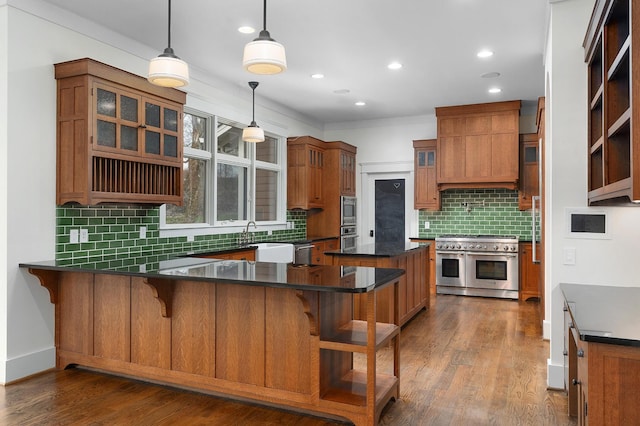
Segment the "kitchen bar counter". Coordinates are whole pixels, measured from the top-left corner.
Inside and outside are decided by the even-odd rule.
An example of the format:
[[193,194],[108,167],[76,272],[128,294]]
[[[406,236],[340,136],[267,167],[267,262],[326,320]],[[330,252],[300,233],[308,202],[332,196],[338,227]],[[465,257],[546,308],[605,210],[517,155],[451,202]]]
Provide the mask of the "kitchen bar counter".
[[[430,303],[428,250],[430,244],[407,243],[403,242],[399,244],[373,244],[359,245],[353,249],[328,251],[324,254],[331,257],[333,265],[348,266],[364,266],[380,268],[397,268],[405,270],[406,274],[400,278],[399,289],[399,311],[400,325],[404,325],[423,309],[427,309]],[[378,298],[378,317],[388,321],[395,315],[393,308],[393,300],[388,291],[383,289]],[[355,301],[356,318],[362,318],[364,314],[363,305],[356,296]]]
[[[48,290],[55,309],[56,367],[77,365],[132,377],[334,418],[347,419],[358,425],[376,425],[383,407],[391,400],[399,398],[399,320],[396,314],[388,322],[376,316],[376,300],[380,291],[391,292],[397,309],[399,280],[404,270],[362,267],[316,266],[186,257],[165,261],[118,267],[69,267],[52,261],[21,264]],[[354,297],[358,297],[365,306],[365,318],[354,319]],[[391,348],[390,356],[378,361],[375,353],[382,348]]]

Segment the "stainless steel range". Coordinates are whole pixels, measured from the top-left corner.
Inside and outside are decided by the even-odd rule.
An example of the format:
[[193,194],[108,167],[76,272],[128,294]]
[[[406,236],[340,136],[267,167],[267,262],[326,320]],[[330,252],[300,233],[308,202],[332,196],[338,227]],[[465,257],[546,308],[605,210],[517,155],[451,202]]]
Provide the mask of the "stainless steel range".
[[436,285],[437,293],[444,294],[466,295],[517,299],[519,286],[518,273],[518,237],[514,236],[488,235],[442,235],[436,238]]

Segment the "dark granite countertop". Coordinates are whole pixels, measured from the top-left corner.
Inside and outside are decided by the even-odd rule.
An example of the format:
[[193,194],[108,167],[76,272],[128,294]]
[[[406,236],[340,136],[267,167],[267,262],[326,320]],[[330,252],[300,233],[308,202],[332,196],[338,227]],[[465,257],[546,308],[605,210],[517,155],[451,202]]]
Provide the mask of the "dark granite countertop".
[[426,246],[423,244],[408,242],[402,242],[397,244],[365,244],[357,245],[354,249],[334,250],[325,252],[326,255],[345,256],[385,257],[391,257],[400,255],[412,250],[415,250]]
[[[77,267],[59,264],[55,261],[20,263],[20,267],[29,269],[126,275],[148,278],[176,279],[196,281],[234,283],[248,285],[298,289],[303,290],[363,293],[389,284],[404,274],[403,269],[332,266],[297,266],[293,264],[259,262],[235,260],[223,260],[187,257],[182,257],[170,260],[120,267]],[[316,283],[318,273],[322,276],[321,283]],[[313,268],[314,274],[305,273],[309,268]]]
[[575,327],[583,341],[613,344],[640,347],[640,287],[624,287],[569,284],[561,283],[560,288],[569,306],[569,310]]

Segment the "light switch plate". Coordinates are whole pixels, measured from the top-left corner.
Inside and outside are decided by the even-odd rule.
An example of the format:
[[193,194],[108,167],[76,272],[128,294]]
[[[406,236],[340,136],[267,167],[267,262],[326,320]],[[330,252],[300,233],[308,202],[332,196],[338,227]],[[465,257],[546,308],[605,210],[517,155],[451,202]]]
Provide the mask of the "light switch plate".
[[72,243],[79,243],[79,231],[76,229],[72,229],[69,233],[69,242]]
[[563,264],[566,265],[575,265],[576,263],[576,249],[573,247],[565,247],[563,251]]
[[80,229],[80,243],[86,243],[89,241],[88,230],[89,229]]
[[424,223],[424,229],[426,230],[430,229],[430,222],[426,221]]
[[145,226],[140,226],[139,229],[139,238],[141,239],[145,239],[146,237],[147,227]]

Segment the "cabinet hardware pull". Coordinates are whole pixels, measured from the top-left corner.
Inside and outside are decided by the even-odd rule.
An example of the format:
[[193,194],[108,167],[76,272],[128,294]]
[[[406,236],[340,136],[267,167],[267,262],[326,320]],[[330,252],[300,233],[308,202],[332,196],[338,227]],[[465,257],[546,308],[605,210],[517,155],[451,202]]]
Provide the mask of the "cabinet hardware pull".
[[583,349],[578,349],[577,353],[577,357],[584,357],[584,353]]
[[575,387],[576,386],[581,384],[581,382],[574,378],[573,380],[572,378],[572,383]]
[[568,354],[568,353],[565,349],[563,352],[563,356],[567,356]]
[[141,124],[137,127],[142,128],[143,128],[143,129],[147,127],[145,124]]

